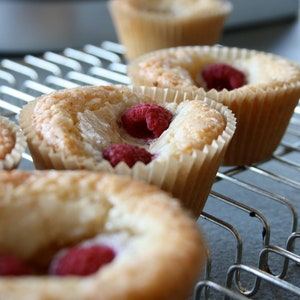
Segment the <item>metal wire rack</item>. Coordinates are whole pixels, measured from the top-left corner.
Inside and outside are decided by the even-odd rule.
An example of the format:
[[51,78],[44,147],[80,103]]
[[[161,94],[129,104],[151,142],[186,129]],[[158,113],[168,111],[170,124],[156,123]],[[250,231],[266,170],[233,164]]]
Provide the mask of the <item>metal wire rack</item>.
[[[193,300],[212,299],[300,299],[300,229],[298,223],[298,215],[300,208],[300,103],[296,108],[282,142],[271,158],[258,164],[246,166],[220,168],[203,212],[198,221],[206,237],[208,246],[206,270],[197,283],[192,296]],[[86,45],[81,50],[68,48],[60,52],[46,52],[40,55],[26,55],[21,58],[4,58],[0,60],[0,113],[17,122],[19,113],[23,105],[40,95],[60,89],[86,85],[131,84],[126,74],[126,65],[123,59],[124,50],[121,45],[105,40],[101,45]],[[34,168],[29,150],[24,154],[19,168],[29,170]]]

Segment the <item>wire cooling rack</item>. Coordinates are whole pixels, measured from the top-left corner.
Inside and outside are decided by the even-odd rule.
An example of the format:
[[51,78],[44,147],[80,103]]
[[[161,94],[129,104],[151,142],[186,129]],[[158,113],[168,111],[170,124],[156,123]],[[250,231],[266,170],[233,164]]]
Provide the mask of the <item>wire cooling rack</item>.
[[[193,300],[208,299],[300,299],[300,229],[298,223],[300,207],[300,105],[298,105],[280,145],[269,160],[257,164],[246,166],[220,168],[203,212],[198,221],[206,237],[208,246],[206,269],[196,285],[192,296]],[[126,65],[123,59],[124,50],[121,45],[105,40],[101,45],[87,45],[80,49],[67,48],[60,52],[46,52],[40,55],[26,55],[19,59],[1,58],[0,63],[0,113],[17,122],[19,113],[23,105],[40,95],[60,89],[88,85],[131,84],[126,74]],[[24,154],[19,168],[28,170],[35,169],[28,149]]]

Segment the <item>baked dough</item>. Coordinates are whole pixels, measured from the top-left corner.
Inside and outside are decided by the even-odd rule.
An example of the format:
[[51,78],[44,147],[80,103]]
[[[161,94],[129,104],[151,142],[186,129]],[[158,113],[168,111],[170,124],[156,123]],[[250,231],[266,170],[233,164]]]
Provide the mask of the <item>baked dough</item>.
[[225,10],[231,10],[231,4],[225,1],[215,0],[154,0],[150,1],[144,0],[130,0],[126,1],[120,1],[124,3],[120,4],[129,7],[126,9],[131,9],[139,11],[143,11],[152,14],[164,14],[165,17],[173,18],[188,17],[194,16],[195,18],[196,13],[210,15],[217,14],[218,11],[222,12]]
[[185,299],[191,292],[205,262],[206,252],[205,242],[199,228],[186,211],[182,209],[178,201],[155,187],[123,177],[99,172],[77,171],[37,171],[33,172],[15,171],[8,172],[2,171],[0,175],[0,251],[16,255],[24,260],[46,265],[57,250],[93,237],[103,238],[118,249],[115,260],[96,273],[86,277],[56,277],[44,275],[40,276],[4,277],[0,278],[0,298],[13,300],[26,299],[34,300],[65,299],[103,299],[107,300],[120,299],[158,299]]
[[26,146],[26,140],[24,136],[21,131],[20,127],[15,123],[6,117],[0,116],[0,170],[8,170],[15,169],[19,164]]
[[201,87],[196,82],[196,78],[201,70],[207,66],[216,63],[225,63],[245,73],[246,77],[246,84],[238,89],[246,92],[250,87],[263,88],[273,88],[294,82],[300,81],[300,75],[299,66],[287,60],[277,56],[266,53],[253,50],[223,47],[215,46],[211,47],[207,46],[194,46],[192,47],[179,47],[156,51],[144,55],[131,62],[127,69],[128,74],[131,79],[133,84],[140,85],[185,89],[198,89],[199,87],[206,88],[204,81]]
[[25,119],[29,119],[30,125],[30,133],[35,135],[48,146],[51,152],[58,153],[64,157],[76,156],[78,160],[92,158],[95,164],[103,162],[102,151],[111,145],[121,143],[127,143],[145,147],[148,151],[156,156],[155,161],[166,161],[171,157],[178,158],[184,154],[190,155],[196,150],[201,150],[220,136],[226,127],[226,121],[222,114],[202,101],[195,100],[160,104],[172,112],[174,116],[169,128],[157,139],[147,143],[140,139],[131,138],[120,125],[121,116],[127,109],[139,103],[154,103],[153,98],[137,93],[133,93],[130,88],[109,86],[94,87],[90,86],[59,91],[42,97],[30,103],[20,114],[20,121],[24,128]]
[[11,131],[4,123],[0,123],[0,139],[1,143],[0,148],[0,159],[3,160],[7,154],[11,152],[15,144],[15,137],[13,133]]

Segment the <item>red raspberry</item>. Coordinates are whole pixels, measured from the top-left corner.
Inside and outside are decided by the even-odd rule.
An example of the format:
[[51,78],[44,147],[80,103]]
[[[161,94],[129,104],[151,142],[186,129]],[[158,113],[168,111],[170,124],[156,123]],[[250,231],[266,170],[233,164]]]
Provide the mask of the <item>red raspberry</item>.
[[114,168],[119,162],[123,161],[130,167],[131,167],[138,161],[140,161],[144,163],[144,164],[148,164],[152,159],[152,154],[147,151],[146,149],[139,147],[127,144],[115,144],[104,150],[102,154],[103,154],[104,159],[109,160],[111,164]]
[[103,245],[96,244],[88,247],[76,246],[67,250],[65,254],[58,258],[53,260],[52,264],[50,266],[50,273],[54,275],[58,275],[62,276],[71,275],[84,276],[92,274],[96,272],[103,266],[109,263],[114,259],[116,254],[110,247]]
[[168,128],[173,116],[170,111],[169,111],[163,107],[156,104],[145,103],[139,104],[132,107],[122,116],[122,124],[127,133],[134,137],[138,138],[149,139],[157,138]]
[[2,254],[1,256],[0,254],[0,276],[17,276],[28,275],[32,274],[32,271],[29,266],[28,266],[20,259],[12,255],[6,255]]
[[202,72],[203,79],[205,80],[208,90],[213,89],[220,91],[224,89],[231,90],[238,88],[244,85],[246,81],[245,74],[229,65],[219,63],[221,64],[213,64],[205,68]]

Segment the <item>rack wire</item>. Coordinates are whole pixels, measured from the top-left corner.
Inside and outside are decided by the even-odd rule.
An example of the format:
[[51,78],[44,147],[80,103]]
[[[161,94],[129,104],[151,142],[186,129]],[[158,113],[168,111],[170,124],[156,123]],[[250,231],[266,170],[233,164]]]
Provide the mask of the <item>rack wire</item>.
[[[206,269],[196,285],[192,296],[193,300],[208,299],[300,299],[300,230],[298,222],[298,215],[300,211],[300,103],[298,105],[280,145],[271,158],[258,164],[244,166],[220,168],[203,212],[198,221],[207,239],[208,247]],[[60,89],[89,85],[131,84],[126,74],[126,64],[123,58],[124,48],[120,45],[109,41],[105,41],[99,45],[87,45],[80,49],[67,48],[60,52],[46,52],[40,55],[26,55],[21,58],[3,58],[0,62],[0,113],[17,122],[19,113],[23,105],[40,95]],[[27,149],[18,168],[29,170],[34,168],[30,154]]]

